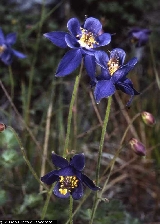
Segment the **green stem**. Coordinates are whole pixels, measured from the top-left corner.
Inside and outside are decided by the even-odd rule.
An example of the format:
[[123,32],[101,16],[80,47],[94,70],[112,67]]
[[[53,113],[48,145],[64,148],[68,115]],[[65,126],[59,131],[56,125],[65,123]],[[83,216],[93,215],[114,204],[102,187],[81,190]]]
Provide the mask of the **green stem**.
[[48,193],[44,206],[42,211],[41,220],[44,220],[47,210],[49,204],[50,198],[52,194],[53,190],[55,184],[53,184]]
[[[98,161],[96,175],[96,185],[98,185],[99,181],[99,175],[101,162],[101,158],[103,149],[105,136],[106,132],[106,128],[108,123],[110,111],[111,109],[111,104],[112,98],[111,95],[108,99],[108,102],[105,116],[102,128],[102,132],[100,142],[98,156]],[[96,195],[92,210],[91,218],[90,223],[91,224],[93,223],[94,216],[96,211],[97,205],[99,198],[98,200],[99,196],[98,198],[98,193],[97,191]]]
[[71,195],[70,196],[70,201],[69,212],[69,216],[70,224],[73,224],[73,199]]
[[160,80],[158,72],[156,66],[156,61],[154,55],[153,46],[151,40],[149,43],[150,48],[150,52],[152,61],[153,68],[155,75],[157,84],[159,89],[160,89]]
[[67,125],[67,131],[65,140],[65,144],[63,153],[63,157],[66,157],[68,153],[69,137],[70,137],[71,123],[72,118],[73,110],[74,103],[77,95],[78,89],[79,84],[81,75],[82,73],[83,65],[83,61],[82,61],[79,74],[76,77],[76,78],[73,91],[71,100],[69,110]]
[[96,174],[96,185],[98,185],[99,179],[99,174],[101,162],[101,157],[103,149],[105,136],[106,132],[106,130],[108,122],[110,112],[111,106],[112,97],[111,96],[108,98],[108,102],[105,116],[102,128],[102,132],[100,142],[98,156],[98,162]]
[[31,68],[31,70],[29,80],[28,95],[26,109],[26,113],[25,120],[28,125],[29,119],[29,115],[30,105],[31,97],[32,93],[33,81],[35,70],[35,66],[37,58],[37,56],[40,40],[41,29],[43,24],[44,19],[43,19],[45,12],[45,0],[43,0],[42,10],[41,12],[41,16],[39,24],[39,28],[38,30],[37,37],[35,45],[35,50],[32,63]]
[[[82,206],[82,205],[87,199],[91,193],[91,191],[87,191],[89,192],[84,196],[83,197],[83,198],[80,202],[76,209],[74,211],[72,215],[72,217],[74,217],[78,211]],[[69,224],[70,220],[71,219],[68,219],[65,224]]]
[[[97,209],[98,204],[100,201],[105,190],[111,175],[111,172],[114,166],[114,164],[122,149],[122,145],[127,134],[130,128],[130,127],[133,123],[140,115],[140,113],[139,113],[137,114],[136,114],[128,125],[122,137],[120,144],[120,146],[117,151],[113,158],[108,165],[100,179],[101,181],[102,177],[103,179],[105,174],[109,169],[110,167],[110,173],[109,171],[108,177],[105,182],[102,190],[100,194],[99,192],[98,199],[100,199],[100,200],[96,202],[96,206],[95,206]],[[76,215],[77,211],[81,208],[83,204],[87,199],[90,196],[91,192],[92,191],[88,191],[88,193],[84,196],[82,200],[79,204],[75,210],[73,214],[73,218]],[[69,218],[66,223],[64,224],[69,224]]]
[[127,127],[122,137],[120,144],[120,146],[117,151],[109,165],[108,165],[106,170],[105,170],[103,174],[110,168],[109,175],[108,173],[108,178],[106,180],[100,193],[99,194],[97,193],[93,207],[91,219],[90,224],[93,223],[94,216],[99,203],[101,201],[102,195],[103,194],[105,190],[111,175],[112,170],[114,166],[116,160],[120,153],[122,149],[122,145],[126,136],[128,132],[130,127],[133,123],[140,115],[142,113],[139,113],[135,115],[131,121],[131,122]]

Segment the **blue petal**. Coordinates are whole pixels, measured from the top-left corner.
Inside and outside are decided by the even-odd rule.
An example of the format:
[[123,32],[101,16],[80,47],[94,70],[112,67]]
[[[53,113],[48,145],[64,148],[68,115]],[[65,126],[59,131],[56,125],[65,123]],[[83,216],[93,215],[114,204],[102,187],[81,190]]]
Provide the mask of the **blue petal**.
[[107,70],[108,70],[108,68],[107,64],[109,60],[109,58],[107,54],[103,51],[98,51],[95,53],[96,63],[102,67],[103,68]]
[[61,168],[63,168],[69,165],[68,161],[64,158],[58,155],[53,152],[52,155],[52,161],[55,166]]
[[140,93],[134,89],[133,84],[130,79],[126,79],[125,81],[121,82],[119,82],[115,85],[117,89],[118,89],[129,95],[139,95]]
[[59,176],[55,174],[58,172],[55,170],[53,171],[52,171],[42,177],[41,176],[41,181],[47,184],[48,185],[53,184],[51,183],[55,183],[54,182],[59,180]]
[[131,103],[133,99],[134,94],[135,95],[139,95],[140,93],[136,91],[133,87],[133,85],[131,81],[132,80],[126,79],[123,83],[119,82],[115,85],[117,89],[118,89],[127,94],[131,96],[131,97],[127,104],[126,105],[126,106],[130,106]]
[[55,31],[51,32],[43,34],[43,36],[44,36],[49,39],[52,43],[59,47],[64,48],[68,47],[67,46],[66,42],[65,41],[65,35],[68,33],[61,31]]
[[15,44],[17,38],[17,34],[15,33],[10,33],[6,36],[6,40],[7,44],[11,45]]
[[96,51],[93,49],[89,49],[81,48],[82,55],[87,55],[94,56]]
[[13,55],[11,49],[7,48],[2,54],[0,58],[1,58],[1,59],[6,65],[10,65],[12,63],[13,59]]
[[94,56],[86,55],[84,57],[84,63],[87,73],[90,77],[93,82],[95,79],[95,74],[96,68],[95,57]]
[[77,176],[76,170],[71,166],[67,166],[67,167],[57,170],[56,169],[57,172],[55,173],[59,176]]
[[135,58],[131,59],[126,65],[124,65],[117,70],[113,75],[112,78],[111,78],[114,83],[118,83],[117,82],[122,80],[125,79],[126,75],[130,72],[129,71],[133,69],[137,62],[137,58]]
[[96,35],[101,31],[102,27],[102,25],[99,20],[92,17],[88,17],[90,18],[87,18],[84,24],[84,29],[89,30],[87,31],[91,32],[95,35]]
[[93,181],[86,176],[87,175],[82,174],[82,180],[86,185],[87,186],[92,190],[97,191],[95,190],[100,190],[100,188],[95,185]]
[[132,30],[132,33],[131,33],[134,38],[139,39],[147,39],[148,41],[149,35],[151,32],[150,30],[146,29],[140,29],[138,30]]
[[26,55],[20,52],[13,49],[12,50],[13,54],[17,57],[22,59],[28,57]]
[[99,44],[98,43],[97,47],[104,46],[109,44],[111,40],[111,35],[108,33],[103,33],[103,34],[97,37],[96,40]]
[[70,163],[70,165],[74,167],[76,170],[81,171],[84,169],[85,163],[85,158],[84,153],[80,153],[82,154],[78,154],[74,155]]
[[65,36],[65,40],[68,46],[68,47],[72,48],[76,48],[80,47],[79,43],[78,43],[76,38],[75,38],[69,34],[66,34]]
[[77,37],[77,35],[81,35],[82,31],[81,33],[80,27],[80,24],[77,18],[73,18],[69,20],[67,24],[67,27],[71,34],[75,37]]
[[107,80],[111,79],[111,75],[110,75],[108,70],[101,68],[101,72],[100,75],[97,76],[97,80]]
[[101,80],[103,81],[98,81],[95,88],[94,93],[95,99],[98,104],[102,98],[108,97],[114,94],[115,90],[115,87],[112,81],[110,80]]
[[64,195],[60,193],[59,188],[60,190],[60,184],[61,183],[57,182],[54,188],[53,192],[57,197],[62,198],[68,198],[70,195],[70,193],[68,192]]
[[1,28],[0,29],[0,45],[3,45],[5,42],[5,37],[3,32]]
[[126,105],[128,107],[131,105],[134,95],[132,95]]
[[124,50],[119,48],[117,48],[113,49],[110,53],[110,59],[113,58],[117,58],[119,60],[119,64],[120,66],[123,65],[126,55],[125,51]]
[[82,59],[82,55],[81,50],[73,49],[69,51],[64,55],[64,56],[60,62],[58,66],[58,68],[56,72],[56,76],[58,77],[62,77],[67,75],[73,72],[80,64]]
[[71,194],[74,200],[79,200],[83,195],[83,186],[81,182],[79,182],[79,184],[77,188],[75,188]]

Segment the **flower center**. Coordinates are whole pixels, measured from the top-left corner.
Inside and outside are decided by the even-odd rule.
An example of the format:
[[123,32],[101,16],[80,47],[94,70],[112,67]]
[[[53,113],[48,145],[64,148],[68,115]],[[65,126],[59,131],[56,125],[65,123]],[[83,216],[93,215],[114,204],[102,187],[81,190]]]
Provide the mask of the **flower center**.
[[5,51],[6,47],[5,45],[1,45],[0,48],[0,54],[1,54]]
[[115,73],[114,72],[118,70],[119,66],[119,60],[116,58],[112,58],[108,61],[107,65],[108,65],[109,72],[111,76]]
[[78,183],[79,181],[76,176],[60,176],[60,181],[59,179],[60,185],[59,192],[64,195],[65,195],[69,192],[71,192],[74,188],[78,187]]
[[[86,29],[82,28],[81,27],[82,34],[79,41],[78,41],[81,46],[86,48],[89,49],[94,47],[94,44],[98,44],[97,45],[100,43],[96,42],[94,34],[92,32],[88,32]],[[78,38],[80,35],[77,35]]]

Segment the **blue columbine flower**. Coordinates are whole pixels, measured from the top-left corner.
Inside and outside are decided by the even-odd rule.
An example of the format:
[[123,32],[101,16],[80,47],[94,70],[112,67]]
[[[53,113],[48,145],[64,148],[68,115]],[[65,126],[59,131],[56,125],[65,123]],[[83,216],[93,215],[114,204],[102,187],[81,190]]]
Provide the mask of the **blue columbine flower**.
[[49,185],[52,184],[57,181],[57,182],[54,188],[53,192],[57,197],[62,198],[68,198],[70,194],[72,195],[73,199],[77,200],[81,198],[83,195],[83,183],[89,187],[91,189],[95,191],[99,190],[100,188],[95,185],[92,180],[91,180],[85,175],[82,172],[85,162],[85,158],[83,153],[74,155],[70,162],[69,162],[64,158],[54,153],[52,153],[52,161],[54,165],[60,168],[59,170],[54,170],[45,175],[45,176],[41,177],[41,181]]
[[44,34],[44,36],[57,46],[63,48],[69,47],[71,50],[67,52],[60,62],[58,68],[56,72],[56,76],[59,77],[65,76],[73,72],[80,64],[83,57],[84,57],[84,64],[88,74],[91,78],[91,79],[94,77],[95,73],[95,68],[96,66],[94,54],[96,48],[99,47],[109,44],[111,40],[111,35],[107,33],[101,33],[102,27],[102,26],[99,20],[92,17],[88,17],[85,21],[82,27],[77,18],[73,18],[68,21],[67,26],[68,29],[70,33],[59,31],[51,32]]
[[108,97],[114,94],[116,90],[116,89],[120,90],[129,95],[131,95],[131,98],[128,103],[127,106],[131,103],[133,96],[139,94],[133,87],[133,85],[130,79],[126,78],[127,75],[130,70],[134,68],[134,67],[137,62],[137,58],[134,58],[130,60],[127,64],[123,65],[126,54],[123,50],[119,48],[114,48],[110,53],[110,59],[108,56],[105,52],[101,51],[97,51],[95,54],[97,64],[98,64],[102,67],[100,75],[96,77],[95,81],[91,84],[96,86],[95,87],[94,94],[96,102],[99,103],[102,98]]
[[13,57],[14,56],[18,57],[19,58],[24,58],[27,56],[25,55],[20,52],[13,49],[12,50],[12,46],[16,41],[16,33],[10,33],[5,37],[3,32],[1,28],[0,29],[0,58],[6,65],[10,65],[12,63]]
[[135,46],[138,47],[144,46],[148,41],[149,39],[149,35],[151,34],[151,30],[147,29],[143,29],[136,27],[138,28],[133,28],[129,31],[128,35],[131,40],[132,43],[135,43]]

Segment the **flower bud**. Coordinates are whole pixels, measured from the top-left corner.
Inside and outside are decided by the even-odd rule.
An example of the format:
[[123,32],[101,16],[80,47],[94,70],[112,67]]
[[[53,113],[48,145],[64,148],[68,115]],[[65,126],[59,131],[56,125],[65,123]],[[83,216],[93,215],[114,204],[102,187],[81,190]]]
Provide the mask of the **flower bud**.
[[2,132],[6,129],[6,125],[2,123],[0,123],[0,132]]
[[154,117],[151,113],[145,111],[141,113],[142,118],[145,124],[152,127],[153,126],[155,125],[156,121]]
[[145,147],[141,142],[134,138],[132,138],[129,142],[130,145],[133,150],[137,155],[141,156],[145,156],[146,154],[146,148]]

